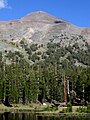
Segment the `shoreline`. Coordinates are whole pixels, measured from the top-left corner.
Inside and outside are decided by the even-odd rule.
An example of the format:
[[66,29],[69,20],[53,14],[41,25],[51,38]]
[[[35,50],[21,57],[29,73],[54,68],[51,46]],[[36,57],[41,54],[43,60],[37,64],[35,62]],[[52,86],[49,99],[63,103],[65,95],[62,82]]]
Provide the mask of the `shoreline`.
[[90,113],[83,113],[75,112],[75,110],[79,107],[81,106],[73,106],[73,112],[61,113],[60,112],[63,108],[67,108],[66,107],[62,107],[55,111],[47,111],[43,110],[48,106],[38,105],[34,104],[36,105],[22,105],[16,104],[12,106],[14,107],[7,107],[2,104],[0,104],[0,113],[2,114],[6,112],[15,113],[34,113],[38,116],[79,116],[86,117],[90,117]]
[[78,117],[90,117],[90,113],[56,113],[58,114],[52,113],[47,114],[49,113],[42,113],[44,114],[40,113],[35,114],[38,116],[55,116],[60,117],[58,116],[62,117],[66,116],[71,117],[75,117],[73,116]]

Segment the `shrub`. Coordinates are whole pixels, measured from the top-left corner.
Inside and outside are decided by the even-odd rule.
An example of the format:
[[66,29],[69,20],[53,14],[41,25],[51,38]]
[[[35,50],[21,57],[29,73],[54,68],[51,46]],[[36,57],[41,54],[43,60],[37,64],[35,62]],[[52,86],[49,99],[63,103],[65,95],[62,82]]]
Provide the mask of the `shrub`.
[[68,112],[72,112],[72,104],[67,104],[67,110]]
[[48,106],[43,110],[47,111],[54,111],[58,110],[58,107],[53,105],[53,106],[48,107],[50,106]]
[[90,104],[88,105],[87,106],[87,113],[90,113]]
[[87,108],[83,107],[80,107],[76,109],[76,112],[83,113],[87,113]]
[[59,112],[62,113],[72,112],[72,104],[67,104],[67,108],[61,109],[63,110]]

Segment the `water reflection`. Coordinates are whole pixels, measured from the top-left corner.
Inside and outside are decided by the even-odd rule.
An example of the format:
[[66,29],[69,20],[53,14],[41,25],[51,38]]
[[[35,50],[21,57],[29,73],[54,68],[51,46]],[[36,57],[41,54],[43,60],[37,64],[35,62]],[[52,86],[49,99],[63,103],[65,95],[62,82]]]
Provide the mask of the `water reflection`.
[[37,116],[37,120],[43,120],[43,117],[41,116]]
[[6,112],[0,115],[0,120],[9,120],[9,114],[11,113],[8,112]]
[[36,120],[36,115],[35,114],[25,113],[14,113],[6,112],[2,114],[0,114],[0,120]]
[[87,117],[63,117],[57,116],[59,117],[53,116],[46,116],[48,117],[44,116],[37,116],[37,119],[35,120],[90,120],[90,118],[89,117],[85,118]]
[[0,120],[89,120],[90,118],[90,117],[67,117],[53,116],[38,116],[33,113],[14,113],[6,112],[1,114],[0,115]]

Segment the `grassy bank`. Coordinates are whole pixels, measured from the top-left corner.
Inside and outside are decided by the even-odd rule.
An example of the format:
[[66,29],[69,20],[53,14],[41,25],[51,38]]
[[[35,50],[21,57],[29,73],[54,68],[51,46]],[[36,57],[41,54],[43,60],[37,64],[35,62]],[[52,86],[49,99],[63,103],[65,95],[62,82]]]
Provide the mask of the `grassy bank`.
[[14,107],[9,107],[5,106],[2,104],[0,104],[0,112],[29,112],[38,111],[36,110],[41,111],[44,109],[44,106],[41,106],[37,104],[34,104],[30,105],[32,104],[28,105],[16,104],[11,105]]
[[[79,111],[76,111],[80,109],[80,106],[72,106],[72,111],[71,112],[66,110],[68,110],[68,107],[53,107],[50,105],[47,106],[46,104],[46,106],[38,104],[23,105],[21,104],[13,104],[13,107],[7,107],[2,104],[0,104],[0,111],[1,113],[6,112],[34,112],[38,114],[39,115],[54,115],[69,114],[82,114],[83,113],[84,114],[88,114],[86,113],[83,112],[81,113]],[[86,107],[82,107],[85,108],[86,110]],[[89,114],[90,114],[89,112],[88,115]]]

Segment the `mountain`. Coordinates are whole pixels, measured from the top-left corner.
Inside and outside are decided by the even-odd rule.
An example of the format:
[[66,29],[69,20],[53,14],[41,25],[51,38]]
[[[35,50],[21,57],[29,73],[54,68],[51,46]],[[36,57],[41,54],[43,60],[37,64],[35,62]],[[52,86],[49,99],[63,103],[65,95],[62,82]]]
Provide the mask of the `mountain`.
[[[18,20],[10,21],[1,21],[0,24],[0,40],[4,39],[6,40],[15,39],[12,41],[16,42],[18,38],[19,39],[18,41],[23,38],[25,38],[23,37],[30,39],[31,37],[32,41],[33,41],[37,42],[32,38],[35,33],[36,35],[38,31],[40,36],[41,35],[41,39],[44,38],[45,35],[49,34],[49,31],[52,31],[57,33],[57,32],[61,33],[66,32],[72,34],[79,34],[79,35],[84,33],[88,40],[90,38],[89,33],[90,33],[90,29],[86,28],[80,28],[69,23],[62,19],[57,18],[52,16],[47,13],[43,12],[39,11],[41,12],[37,12],[30,14],[29,14],[22,18]],[[40,34],[44,34],[42,35]],[[31,35],[28,35],[29,34]]]
[[9,98],[10,102],[15,103],[24,103],[22,104],[36,102],[40,101],[42,103],[46,101],[50,102],[54,100],[61,102],[70,102],[75,105],[80,105],[86,101],[90,102],[90,46],[90,28],[81,28],[74,25],[62,19],[52,16],[44,12],[41,11],[29,14],[22,18],[18,20],[4,21],[0,21],[0,104],[5,98]]
[[[68,22],[64,20],[53,16],[41,11],[39,11],[27,15],[18,20],[4,21],[0,21],[0,51],[4,52],[7,51],[7,55],[11,50],[13,52],[18,51],[28,60],[29,57],[30,59],[30,55],[28,53],[30,46],[36,47],[35,46],[35,44],[39,46],[36,51],[38,52],[42,52],[42,55],[47,49],[47,44],[51,41],[53,41],[53,43],[59,43],[61,47],[66,47],[71,46],[72,48],[74,44],[78,44],[79,48],[85,50],[87,49],[86,44],[90,45],[90,28],[81,28],[71,24]],[[43,47],[40,47],[40,45],[42,46],[43,44]],[[31,62],[32,64],[32,59]],[[41,57],[40,58],[41,60]]]

